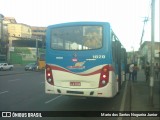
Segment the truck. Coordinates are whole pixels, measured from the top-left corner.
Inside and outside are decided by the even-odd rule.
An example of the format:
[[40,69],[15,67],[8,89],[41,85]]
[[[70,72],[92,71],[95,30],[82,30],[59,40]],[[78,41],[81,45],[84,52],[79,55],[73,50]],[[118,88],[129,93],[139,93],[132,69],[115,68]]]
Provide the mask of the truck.
[[0,71],[5,70],[13,70],[14,66],[12,65],[7,64],[9,63],[0,63]]

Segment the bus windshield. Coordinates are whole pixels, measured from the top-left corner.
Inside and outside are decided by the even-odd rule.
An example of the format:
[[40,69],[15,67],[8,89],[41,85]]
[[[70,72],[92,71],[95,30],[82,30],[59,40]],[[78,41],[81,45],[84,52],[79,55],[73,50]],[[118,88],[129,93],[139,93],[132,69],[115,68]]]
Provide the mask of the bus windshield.
[[51,32],[51,47],[52,49],[65,50],[83,50],[94,49],[98,49],[102,47],[102,26],[74,26],[70,27],[64,27],[54,28]]

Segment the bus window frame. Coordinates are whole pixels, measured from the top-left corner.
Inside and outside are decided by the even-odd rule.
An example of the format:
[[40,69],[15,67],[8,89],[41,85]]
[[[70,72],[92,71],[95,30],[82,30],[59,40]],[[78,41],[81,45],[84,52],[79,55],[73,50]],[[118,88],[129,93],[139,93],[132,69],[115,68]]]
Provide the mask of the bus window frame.
[[[49,42],[50,49],[57,51],[78,51],[76,52],[81,51],[89,51],[92,50],[90,51],[94,50],[92,51],[97,50],[103,49],[105,45],[104,46],[105,42],[105,39],[108,40],[104,37],[105,33],[104,26],[102,25],[97,25],[99,24],[95,25],[91,25],[87,24],[89,25],[72,25],[61,27],[56,27],[50,28],[49,32],[50,30],[50,44]],[[83,45],[81,50],[77,50],[73,49],[72,50],[66,49],[55,49],[51,46],[52,44],[51,45],[52,39],[51,41],[52,37],[52,33],[53,29],[61,28],[68,27],[78,27],[79,26],[98,26],[102,28],[102,43],[101,47],[94,49],[83,49],[84,46]],[[64,45],[64,41],[63,39],[63,43]],[[108,50],[108,47],[107,48]]]

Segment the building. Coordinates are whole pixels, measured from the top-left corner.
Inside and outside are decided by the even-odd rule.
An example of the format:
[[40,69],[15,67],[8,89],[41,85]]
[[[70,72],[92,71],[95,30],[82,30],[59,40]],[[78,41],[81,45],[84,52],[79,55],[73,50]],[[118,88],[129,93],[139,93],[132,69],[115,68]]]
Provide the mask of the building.
[[0,27],[0,41],[1,39],[0,44],[0,53],[1,57],[0,61],[3,62],[3,61],[7,61],[7,59],[8,45],[9,42],[8,35],[9,37],[8,32],[8,25],[9,23],[13,23],[16,24],[17,23],[15,19],[16,18],[10,17],[6,17],[0,14],[1,15],[0,22],[1,22]]
[[13,17],[4,17],[4,22],[3,20],[4,24],[14,23],[15,25],[17,23],[15,18]]
[[[19,23],[8,23],[8,37],[9,43],[7,56],[7,60],[9,63],[16,64],[23,64],[37,60],[36,59],[36,54],[32,54],[30,53],[34,53],[30,51],[28,47],[30,47],[29,45],[34,43],[37,44],[31,40],[32,35],[32,31],[30,26],[25,24]],[[35,47],[36,47],[37,46],[32,46]],[[35,49],[37,48],[33,48]],[[35,51],[37,50],[33,50]]]
[[[45,29],[42,28],[44,27],[33,27],[36,28],[41,28],[41,31],[39,32],[34,29],[35,30],[33,34],[32,31],[32,27],[28,25],[21,23],[17,23],[14,17],[4,17],[3,22],[2,28],[3,36],[3,40],[4,42],[1,41],[2,45],[4,43],[3,47],[4,45],[3,51],[4,49],[3,56],[5,57],[5,61],[12,64],[25,64],[38,61],[37,60],[37,59],[41,53],[44,53],[44,47],[45,45],[41,43],[46,43],[45,42]],[[43,42],[42,41],[42,39],[44,39]]]
[[33,38],[37,38],[41,40],[42,42],[42,47],[45,48],[45,45],[46,41],[45,43],[46,39],[46,29],[48,28],[44,27],[39,27],[33,26],[31,27],[32,31],[32,36]]
[[8,24],[17,24],[17,23],[14,17],[4,17],[3,24],[3,37],[4,41],[8,43],[9,42],[9,38],[8,40],[9,37],[8,30]]
[[40,36],[42,37],[45,36],[46,28],[47,27],[37,27],[33,26],[31,27],[32,31],[32,35],[35,36],[41,37]]
[[27,38],[31,38],[32,36],[32,32],[31,27],[25,24],[19,23],[13,24],[15,23],[9,23],[8,26],[8,31],[9,37],[14,37]]
[[3,19],[1,18],[0,22],[1,22],[0,27],[1,32],[0,36],[1,54],[0,53],[1,58],[4,57],[3,61],[8,62],[12,64],[26,64],[32,62],[36,62],[38,58],[41,54],[42,52],[44,55],[45,51],[45,37],[46,27],[32,27],[28,25],[21,23],[17,23],[16,19],[13,17],[7,17],[3,16],[2,15]]
[[[143,66],[147,63],[145,62],[149,62],[150,64],[151,60],[151,42],[149,41],[145,41],[140,47],[139,52],[140,50],[139,54],[140,52],[140,58],[142,66]],[[157,62],[160,66],[160,42],[154,42],[154,66]]]

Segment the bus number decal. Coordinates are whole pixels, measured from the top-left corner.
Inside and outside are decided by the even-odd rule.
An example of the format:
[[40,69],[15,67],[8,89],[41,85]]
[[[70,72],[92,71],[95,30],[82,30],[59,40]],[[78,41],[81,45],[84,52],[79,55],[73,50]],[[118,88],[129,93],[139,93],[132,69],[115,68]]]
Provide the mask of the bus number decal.
[[105,59],[105,55],[93,55],[93,59]]

